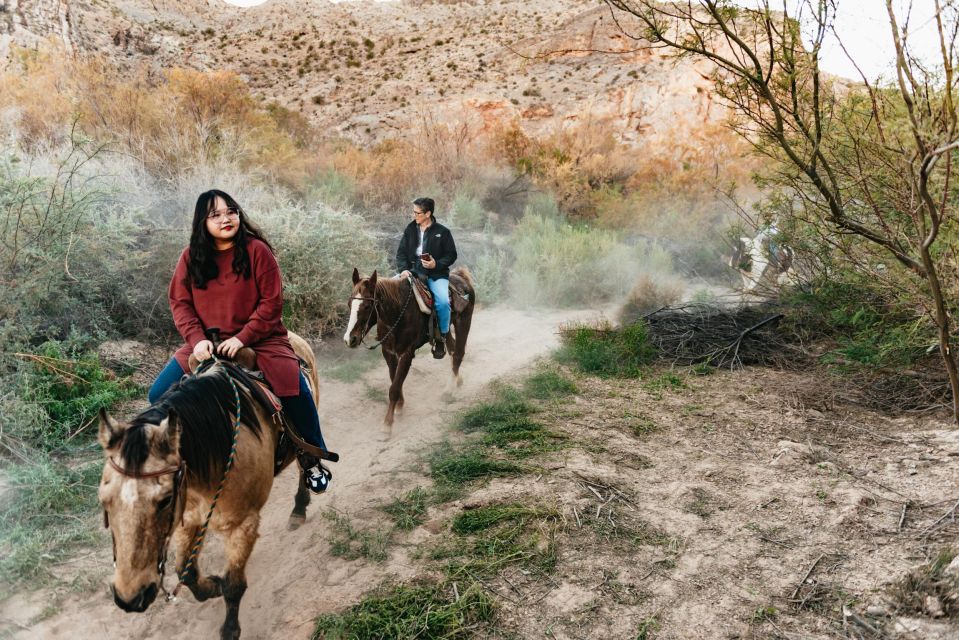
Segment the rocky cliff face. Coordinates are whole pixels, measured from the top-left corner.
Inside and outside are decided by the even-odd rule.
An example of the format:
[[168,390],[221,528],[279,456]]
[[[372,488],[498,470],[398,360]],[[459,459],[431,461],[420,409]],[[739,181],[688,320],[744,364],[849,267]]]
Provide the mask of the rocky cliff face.
[[325,0],[274,0],[246,10],[215,0],[0,0],[0,56],[8,57],[11,44],[34,48],[46,38],[58,39],[71,55],[102,54],[124,69],[144,64],[158,71],[175,66],[204,70],[229,69],[239,73],[261,97],[305,114],[315,125],[364,143],[405,133],[425,116],[443,121],[468,119],[483,127],[516,120],[530,133],[544,133],[575,125],[601,124],[626,143],[665,142],[692,134],[723,116],[723,109],[713,101],[708,68],[684,61],[679,64],[623,35],[605,8],[583,0],[495,0],[487,2],[373,2],[366,0],[333,4]]

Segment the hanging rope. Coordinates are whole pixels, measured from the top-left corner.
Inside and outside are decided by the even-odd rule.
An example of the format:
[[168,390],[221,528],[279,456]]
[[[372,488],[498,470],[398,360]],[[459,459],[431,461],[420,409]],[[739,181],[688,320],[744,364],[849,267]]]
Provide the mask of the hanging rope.
[[[204,522],[195,535],[187,561],[183,569],[178,575],[179,580],[169,599],[175,598],[195,564],[198,556],[202,548],[207,530],[219,498],[232,468],[235,459],[241,423],[241,410],[242,406],[238,389],[232,377],[227,371],[227,376],[233,390],[236,406],[234,427],[231,448],[222,479],[212,501]],[[214,361],[219,362],[218,358],[213,354]]]

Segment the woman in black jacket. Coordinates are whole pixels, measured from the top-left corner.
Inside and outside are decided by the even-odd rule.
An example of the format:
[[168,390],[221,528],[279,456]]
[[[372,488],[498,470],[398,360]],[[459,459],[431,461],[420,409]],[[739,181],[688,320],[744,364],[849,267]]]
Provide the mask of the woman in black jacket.
[[450,323],[449,273],[451,265],[455,262],[457,255],[452,235],[448,228],[436,222],[434,214],[435,202],[430,198],[419,198],[413,202],[413,221],[406,227],[396,254],[396,268],[402,278],[414,275],[426,281],[433,296],[442,339],[436,342],[433,349],[434,358],[443,358],[445,354],[445,343]]

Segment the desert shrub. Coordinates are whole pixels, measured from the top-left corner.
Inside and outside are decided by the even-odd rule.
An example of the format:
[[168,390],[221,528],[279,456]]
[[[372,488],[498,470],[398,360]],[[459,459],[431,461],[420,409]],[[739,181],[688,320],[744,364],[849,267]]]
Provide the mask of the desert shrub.
[[658,278],[649,274],[643,274],[637,280],[620,313],[620,321],[624,324],[630,324],[638,321],[646,314],[677,303],[682,299],[683,289],[682,283],[679,279],[674,277]]
[[636,262],[633,251],[619,240],[615,233],[579,225],[572,225],[561,218],[546,217],[528,212],[514,230],[510,244],[515,254],[515,261],[511,268],[510,293],[519,303],[532,305],[569,306],[588,305],[612,299],[628,291],[635,276]]
[[482,229],[487,221],[487,214],[480,200],[468,194],[460,192],[456,195],[453,200],[449,216],[449,221],[452,226],[456,228],[469,229]]
[[641,322],[616,328],[606,322],[594,324],[581,324],[564,327],[561,332],[562,345],[557,354],[558,361],[576,366],[581,371],[603,377],[638,377],[644,368],[652,362],[655,356],[655,349],[649,342],[648,330],[645,324]]
[[321,204],[306,208],[290,203],[285,203],[261,214],[258,218],[277,249],[278,257],[285,280],[284,294],[285,304],[284,316],[293,330],[307,334],[318,333],[332,329],[346,311],[352,284],[351,276],[354,265],[367,275],[377,268],[384,273],[384,258],[373,236],[357,215],[336,210]]

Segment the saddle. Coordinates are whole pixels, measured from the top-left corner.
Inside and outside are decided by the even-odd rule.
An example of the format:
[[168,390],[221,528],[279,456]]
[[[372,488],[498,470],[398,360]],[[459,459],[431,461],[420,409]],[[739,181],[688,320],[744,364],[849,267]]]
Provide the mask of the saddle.
[[[244,347],[239,350],[232,360],[220,360],[222,364],[233,378],[248,388],[255,402],[268,412],[272,420],[279,423],[282,427],[274,454],[276,473],[281,469],[291,446],[304,469],[316,463],[310,458],[315,458],[338,462],[339,455],[308,443],[299,434],[294,424],[282,412],[282,404],[265,378],[264,374],[256,368],[256,353],[252,348]],[[188,362],[192,373],[196,372],[213,361],[200,362],[191,354]],[[216,346],[220,343],[219,329],[211,328],[206,330],[207,336]],[[306,362],[298,356],[300,369],[308,381],[311,373]],[[319,392],[315,389],[314,396]]]
[[[468,286],[466,280],[452,272],[449,277],[449,287],[451,308],[456,313],[460,313],[468,306],[469,300]],[[413,287],[414,296],[421,312],[427,315],[433,314],[433,297],[426,283],[416,276],[410,276]]]

